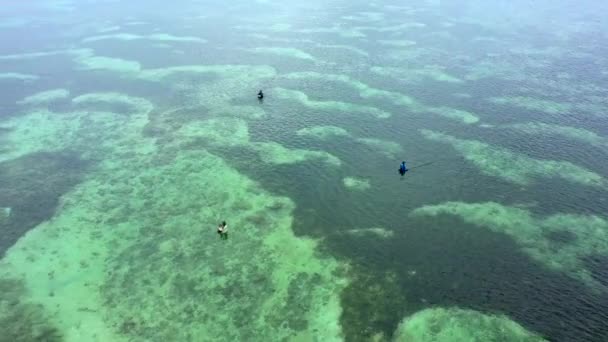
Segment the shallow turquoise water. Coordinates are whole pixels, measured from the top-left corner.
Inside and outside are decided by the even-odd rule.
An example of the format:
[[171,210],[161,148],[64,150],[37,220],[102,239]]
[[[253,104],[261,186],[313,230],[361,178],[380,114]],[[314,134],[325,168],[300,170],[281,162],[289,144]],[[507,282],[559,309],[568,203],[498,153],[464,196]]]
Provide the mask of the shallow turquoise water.
[[[275,331],[246,326],[223,337],[235,340],[245,336],[319,340],[332,334],[312,329],[319,293],[331,292],[339,301],[339,337],[345,340],[397,339],[399,322],[427,308],[454,307],[505,316],[548,340],[602,341],[606,339],[608,234],[606,177],[608,173],[607,78],[603,24],[598,17],[602,5],[588,3],[574,7],[540,4],[546,11],[532,11],[519,4],[441,6],[433,2],[393,8],[391,3],[239,3],[229,5],[200,2],[121,4],[61,2],[60,6],[16,5],[4,17],[23,18],[2,29],[2,71],[37,76],[34,80],[7,74],[3,79],[0,181],[9,190],[0,199],[0,207],[11,209],[1,223],[9,232],[1,240],[6,270],[20,264],[21,256],[46,238],[34,235],[55,229],[77,236],[61,218],[69,217],[71,198],[102,196],[78,217],[91,221],[108,252],[106,262],[88,268],[99,270],[100,311],[119,318],[99,323],[118,336],[137,339],[218,339],[212,320],[204,310],[219,303],[206,297],[209,291],[226,301],[226,316],[242,310],[243,319],[273,307],[243,285],[197,288],[240,270],[217,264],[211,273],[177,265],[201,262],[222,247],[194,240],[202,248],[192,254],[169,248],[169,259],[156,259],[166,242],[185,238],[171,229],[193,225],[213,226],[208,217],[238,222],[230,239],[238,244],[239,226],[252,225],[251,240],[231,253],[244,264],[244,280],[277,270],[275,283],[261,276],[262,297],[274,304],[271,288],[286,289],[288,323],[271,323]],[[277,241],[269,251],[256,249],[275,230],[275,224],[295,233],[291,239],[316,239],[315,257],[301,267],[315,269],[325,261],[338,267],[332,272],[294,270],[282,265]],[[155,286],[179,304],[182,297],[197,303],[189,316],[169,316],[149,323],[131,312],[138,305],[154,313]],[[142,112],[139,100],[96,100],[75,106],[74,98],[81,94],[110,92],[145,98],[154,109]],[[49,311],[50,304],[32,294],[31,302],[42,302],[50,322],[60,321],[57,335],[70,341],[71,311]],[[193,70],[158,77],[166,68],[190,65],[246,65],[246,69]],[[23,99],[44,90],[69,88],[67,97],[26,104]],[[254,200],[250,195],[232,198],[244,178],[258,183],[252,193],[263,193],[274,200]],[[24,269],[25,288],[29,288],[43,262],[35,261]],[[175,286],[155,285],[156,277],[172,279],[172,264],[176,274],[200,275],[196,278],[174,279]],[[168,275],[140,271],[149,257]],[[126,196],[105,200],[105,196],[124,180]],[[206,335],[184,323],[198,319],[209,322]],[[249,251],[273,262],[260,266],[247,261]],[[400,160],[407,160],[411,169],[403,178],[396,173]],[[83,110],[77,129],[69,125],[74,108]],[[222,213],[191,214],[218,205]],[[346,285],[329,289],[335,273]],[[36,122],[40,108],[56,113]],[[304,131],[324,126],[326,137]],[[263,103],[254,98],[259,88],[267,93]],[[267,204],[285,197],[294,204]],[[189,333],[174,336],[172,325]],[[43,51],[44,56],[10,56]],[[3,277],[12,281],[14,271],[3,271]],[[113,58],[105,64],[91,56]],[[32,39],[17,39],[26,32]],[[239,174],[225,181],[224,174]]]

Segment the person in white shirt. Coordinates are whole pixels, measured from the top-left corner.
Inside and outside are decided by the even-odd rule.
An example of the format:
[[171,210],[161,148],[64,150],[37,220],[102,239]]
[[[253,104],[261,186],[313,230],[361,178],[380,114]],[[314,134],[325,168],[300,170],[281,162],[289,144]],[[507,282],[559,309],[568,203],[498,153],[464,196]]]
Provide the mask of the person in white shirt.
[[226,239],[227,237],[228,227],[225,221],[222,221],[222,223],[218,225],[218,227],[217,231],[221,238],[222,238]]

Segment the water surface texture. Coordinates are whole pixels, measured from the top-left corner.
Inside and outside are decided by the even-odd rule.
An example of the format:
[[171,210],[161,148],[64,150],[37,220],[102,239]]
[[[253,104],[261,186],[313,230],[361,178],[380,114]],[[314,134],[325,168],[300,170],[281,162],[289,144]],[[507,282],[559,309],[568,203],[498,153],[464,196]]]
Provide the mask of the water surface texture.
[[[608,5],[598,1],[356,1],[147,1],[40,0],[5,3],[0,13],[0,341],[481,341],[608,341],[608,44]],[[221,221],[228,222],[228,236],[216,233]],[[396,170],[404,159],[410,170],[402,177]],[[266,95],[261,101],[255,96],[261,88]]]

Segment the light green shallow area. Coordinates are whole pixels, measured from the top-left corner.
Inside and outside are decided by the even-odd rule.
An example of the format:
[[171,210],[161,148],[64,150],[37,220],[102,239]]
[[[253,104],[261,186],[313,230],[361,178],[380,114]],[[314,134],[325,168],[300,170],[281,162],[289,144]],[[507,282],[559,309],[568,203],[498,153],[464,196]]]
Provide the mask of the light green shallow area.
[[11,213],[11,208],[9,207],[3,207],[1,208],[0,209],[0,222],[2,222],[6,220],[10,217]]
[[[74,55],[73,61],[82,69],[115,72],[117,76],[124,77],[158,83],[162,83],[170,80],[173,88],[187,94],[192,105],[204,107],[210,116],[237,116],[250,119],[259,119],[266,115],[265,111],[258,106],[237,105],[232,102],[234,94],[241,94],[242,88],[254,88],[262,80],[276,76],[276,70],[269,66],[262,65],[258,66],[240,65],[185,65],[151,69],[145,69],[136,61],[105,57],[96,55],[90,50],[84,50]],[[217,77],[207,83],[200,85],[192,85],[191,82],[183,81],[180,77],[197,74],[209,74]],[[168,117],[175,111],[183,110],[183,108],[170,108],[163,115]]]
[[[468,45],[467,32],[477,27],[450,16],[436,16],[435,8],[455,6],[432,0],[409,6],[385,6],[381,3],[284,3],[262,0],[211,6],[194,0],[192,9],[174,6],[165,12],[129,4],[112,19],[95,18],[81,29],[69,29],[89,19],[67,11],[64,23],[53,28],[75,41],[48,41],[33,50],[9,49],[0,59],[12,67],[0,76],[1,83],[25,88],[12,102],[23,99],[17,113],[7,113],[0,123],[0,163],[48,152],[78,155],[86,162],[77,184],[62,195],[53,217],[33,228],[8,250],[0,265],[0,341],[414,341],[543,341],[521,325],[551,334],[559,323],[570,334],[595,319],[586,306],[603,309],[590,293],[606,293],[588,259],[608,255],[608,223],[601,215],[602,196],[588,205],[570,202],[571,197],[538,199],[533,191],[549,182],[548,193],[568,191],[571,186],[603,193],[607,189],[601,163],[576,164],[558,159],[560,143],[582,143],[582,148],[608,147],[606,138],[566,120],[562,126],[535,122],[520,111],[569,119],[576,110],[603,116],[607,107],[601,91],[584,88],[586,80],[550,74],[553,60],[575,51],[564,48],[521,47],[501,34],[484,59],[485,46]],[[515,273],[543,279],[573,280],[554,287],[565,292],[578,290],[573,311],[581,310],[581,316],[564,317],[570,306],[548,291],[517,286],[500,299],[475,296],[497,283],[522,280],[491,272],[485,258],[461,261],[466,254],[454,243],[433,257],[432,249],[472,226],[488,230],[473,240],[485,246],[478,254],[491,255],[501,239],[516,246],[502,255],[507,260],[529,261],[510,265]],[[478,181],[479,189],[463,203],[452,195],[453,185],[437,191],[416,191],[421,182],[431,182],[451,157],[472,165],[464,178],[449,182]],[[543,157],[531,157],[525,152],[528,141],[511,150],[483,133],[494,131],[557,142]],[[483,187],[512,186],[520,196],[535,196],[535,210],[513,204],[490,202]],[[58,8],[124,6],[115,1],[43,0]],[[545,317],[534,323],[535,316],[517,312],[532,293]],[[400,177],[390,165],[405,160],[417,166],[436,165]],[[490,125],[495,106],[524,123]],[[474,273],[455,279],[443,271],[464,262]],[[22,212],[12,204],[0,204],[0,224]],[[523,86],[502,97],[500,78]],[[448,157],[421,164],[416,151]],[[221,239],[215,228],[224,219],[229,225],[228,239]],[[419,222],[440,222],[446,231],[431,231]],[[540,215],[554,204],[574,210]],[[465,285],[469,279],[488,276],[495,281]],[[261,88],[268,95],[259,104],[254,95]],[[577,209],[594,211],[598,216],[575,214]],[[371,10],[347,13],[351,5]],[[398,203],[402,192],[417,195]],[[583,103],[566,103],[579,94]],[[7,24],[28,26],[29,20]],[[387,162],[389,173],[377,168]],[[561,92],[573,95],[564,101]]]
[[382,26],[365,26],[355,27],[354,29],[358,31],[373,31],[383,33],[406,31],[409,29],[419,28],[423,28],[427,25],[423,23],[414,22],[406,23],[394,25]]
[[536,159],[514,152],[504,148],[488,144],[475,140],[460,139],[446,134],[424,129],[419,130],[424,137],[432,141],[447,143],[451,145],[466,159],[474,164],[485,174],[497,177],[519,185],[528,185],[536,178],[561,178],[570,182],[588,186],[605,187],[605,180],[598,174],[566,161],[560,161]]
[[275,164],[291,164],[305,161],[313,159],[319,159],[324,160],[327,164],[340,167],[341,163],[340,159],[324,151],[314,151],[299,149],[289,149],[275,142],[264,143],[256,143],[253,145],[254,149],[258,151],[261,158],[264,162]]
[[371,186],[370,181],[367,179],[358,178],[352,177],[346,177],[343,179],[343,183],[346,188],[357,191],[364,191],[370,188]]
[[403,152],[403,148],[398,143],[381,139],[373,138],[357,138],[356,141],[365,145],[392,159],[398,158],[396,157]]
[[[348,45],[338,44],[327,44],[319,43],[309,39],[283,38],[270,36],[265,34],[256,33],[252,33],[247,36],[268,42],[289,43],[291,44],[300,43],[310,44],[315,47],[325,49],[338,49],[345,50],[364,57],[369,57],[369,53],[365,50]],[[295,51],[285,51],[285,47],[278,50],[275,48],[270,48],[272,51],[267,48],[261,48],[264,50],[254,49],[249,49],[249,51],[258,52],[272,53],[276,55],[285,55],[287,56],[305,59],[311,59],[313,56],[302,51],[301,52]]]
[[406,40],[378,40],[377,42],[381,44],[396,47],[407,47],[411,46],[416,45],[416,41]]
[[[604,117],[607,110],[604,94],[606,90],[601,84],[590,82],[575,82],[572,75],[558,73],[555,77],[548,78],[538,74],[527,71],[528,67],[538,62],[533,56],[527,55],[525,59],[520,59],[516,62],[511,62],[501,59],[489,58],[480,62],[466,67],[469,71],[464,78],[468,81],[475,81],[488,78],[498,78],[509,81],[526,83],[518,89],[524,96],[511,96],[491,97],[487,99],[488,103],[514,107],[559,116],[565,116],[572,115],[573,110],[581,111],[596,117]],[[577,102],[562,102],[564,98],[570,99],[575,98]]]
[[66,89],[50,89],[52,90],[43,91],[26,97],[22,100],[17,103],[27,105],[39,105],[60,100],[65,99],[70,96],[70,91]]
[[346,16],[342,16],[341,19],[351,21],[372,22],[381,21],[385,19],[385,13],[381,12],[369,11],[363,11],[361,12],[357,12],[351,15]]
[[[236,114],[241,117],[258,119],[266,115],[265,111],[258,106],[251,106],[235,105],[232,101],[234,94],[240,94],[243,88],[254,87],[262,80],[276,76],[276,70],[272,67],[264,65],[255,66],[245,65],[185,65],[148,69],[144,69],[138,61],[96,55],[91,49],[80,49],[78,50],[69,50],[78,69],[113,72],[117,77],[124,77],[158,83],[170,80],[173,88],[188,94],[192,103],[206,107],[210,115],[232,115]],[[206,74],[218,76],[211,81],[202,85],[194,86],[189,82],[183,81],[180,77],[197,74]],[[168,112],[181,109],[182,108],[172,108]]]
[[380,238],[384,239],[394,237],[394,231],[381,227],[373,227],[371,228],[358,228],[345,230],[344,233],[350,235],[358,237],[362,237],[371,236],[375,238]]
[[23,53],[4,55],[0,55],[0,60],[24,60],[35,59],[43,57],[53,56],[66,54],[69,55],[76,55],[85,54],[91,51],[88,49],[67,49],[65,50],[57,50],[34,52]]
[[[436,216],[442,214],[454,215],[469,223],[484,227],[498,233],[503,233],[509,236],[520,246],[523,251],[549,268],[567,273],[583,281],[591,287],[599,289],[604,287],[593,279],[591,272],[585,264],[585,259],[595,255],[605,255],[608,251],[608,222],[599,217],[590,215],[556,214],[546,217],[537,217],[528,210],[516,207],[506,206],[495,202],[475,203],[453,202],[447,202],[436,205],[431,205],[420,207],[411,213],[415,216]],[[559,234],[572,235],[565,241],[560,241]]]
[[513,129],[531,135],[554,136],[558,136],[576,141],[582,142],[597,147],[604,148],[608,148],[608,139],[594,132],[580,128],[550,124],[539,122],[529,122],[525,123],[508,125],[507,128]]
[[207,73],[229,78],[223,82],[235,82],[234,78],[238,77],[238,81],[249,80],[252,78],[258,79],[272,77],[276,75],[275,69],[269,66],[227,65],[185,65],[154,69],[145,69],[137,76],[145,80],[156,81],[161,81],[168,77],[181,74],[205,74]]
[[82,40],[83,43],[89,42],[93,42],[105,40],[133,41],[136,40],[145,40],[167,42],[187,42],[202,43],[206,43],[206,40],[198,37],[188,36],[177,36],[169,34],[162,33],[158,34],[142,35],[125,33],[118,33],[116,34],[111,34],[94,36],[88,37]]
[[503,315],[495,315],[485,314],[472,310],[456,308],[443,308],[439,307],[420,311],[411,316],[404,319],[400,324],[394,338],[394,342],[451,342],[456,341],[479,342],[538,342],[545,340],[527,331],[520,325]]
[[30,74],[19,73],[11,72],[3,72],[5,73],[0,73],[0,80],[14,80],[27,81],[31,81],[39,79],[39,76]]
[[[213,87],[200,86],[199,102],[205,104],[215,114],[239,113],[239,115],[254,118],[259,118],[265,115],[261,108],[250,106],[237,106],[225,100],[233,93],[237,93],[247,84],[255,85],[257,81],[277,76],[275,69],[268,66],[227,65],[189,65],[152,69],[142,69],[138,62],[95,55],[92,50],[84,49],[67,51],[74,56],[74,60],[82,69],[93,70],[102,70],[115,72],[122,77],[130,77],[159,82],[176,75],[197,73],[204,74],[213,74],[221,77],[213,81]],[[297,80],[322,80],[342,83],[357,90],[363,99],[375,98],[389,101],[396,105],[404,106],[411,110],[418,112],[425,111],[467,124],[477,123],[479,119],[477,115],[466,111],[448,107],[431,107],[419,103],[409,96],[400,93],[374,88],[364,83],[344,75],[323,74],[314,72],[298,72],[281,75],[285,78]],[[371,114],[379,118],[390,118],[391,113],[374,107],[337,101],[319,101],[311,100],[304,92],[282,88],[274,88],[274,92],[279,98],[295,100],[310,108],[315,109]],[[299,51],[292,49],[273,48],[272,53],[298,55]]]
[[[309,80],[313,81],[320,80],[345,84],[345,85],[358,91],[360,97],[364,99],[378,99],[388,101],[398,106],[402,106],[414,112],[429,112],[440,116],[467,124],[473,124],[479,122],[479,117],[473,113],[449,107],[437,107],[427,106],[404,94],[397,92],[389,91],[372,87],[365,83],[352,78],[346,75],[327,74],[315,72],[296,72],[286,74],[282,76],[287,79],[298,80]],[[449,75],[440,74],[441,80],[445,80]]]
[[215,146],[220,147],[224,146],[239,147],[245,149],[249,149],[259,154],[262,161],[271,164],[291,164],[318,159],[324,161],[330,166],[340,166],[341,162],[338,158],[324,151],[318,151],[299,149],[289,149],[275,142],[251,142],[249,139],[249,132],[247,122],[244,120],[236,118],[214,118],[183,127],[177,133],[183,137],[183,141],[195,141],[198,139],[203,139],[211,146]]
[[[36,108],[19,117],[13,118],[4,123],[0,127],[6,128],[9,132],[3,142],[8,148],[0,154],[0,161],[14,159],[32,153],[40,151],[57,151],[77,148],[81,150],[84,158],[97,158],[99,153],[120,153],[119,147],[131,144],[134,151],[146,150],[154,145],[134,144],[130,137],[122,134],[125,130],[132,134],[144,127],[148,120],[147,114],[155,107],[151,102],[143,98],[120,93],[86,93],[71,100],[77,108],[69,112],[54,112],[41,108]],[[125,104],[129,105],[127,113],[116,113],[106,110],[78,109],[82,104],[95,102],[105,104]],[[94,141],[95,149],[89,146]],[[105,135],[101,135],[98,131],[103,131]]]
[[97,70],[110,71],[124,73],[136,73],[141,70],[141,66],[139,62],[126,60],[117,58],[113,58],[107,57],[84,54],[77,57],[76,61],[79,65],[78,69],[85,70]]
[[489,99],[490,102],[497,104],[506,104],[530,110],[534,110],[544,112],[550,114],[563,114],[569,112],[574,107],[568,103],[562,103],[553,101],[521,96],[513,96],[511,97],[498,97]]
[[349,27],[345,27],[340,25],[335,25],[331,27],[322,27],[301,29],[295,30],[296,33],[311,34],[328,33],[335,34],[341,37],[346,38],[365,38],[367,34],[365,34],[356,28]]
[[329,139],[333,137],[349,137],[350,133],[346,130],[340,127],[334,126],[314,126],[310,127],[304,128],[298,130],[295,134],[302,136],[307,136],[317,138],[315,139],[325,140]]
[[430,107],[426,109],[432,113],[451,119],[461,122],[465,124],[474,124],[479,122],[479,117],[473,113],[463,110],[453,108],[449,107]]
[[[175,88],[189,94],[189,101],[196,105],[202,106],[208,110],[208,114],[214,116],[236,116],[248,119],[259,119],[265,116],[266,112],[258,106],[242,105],[237,105],[233,103],[234,94],[242,94],[242,89],[255,89],[261,81],[276,76],[276,70],[272,67],[264,65],[253,66],[247,65],[185,65],[172,67],[153,69],[144,69],[134,77],[153,82],[165,82],[171,79]],[[179,80],[180,75],[207,74],[218,76],[211,81],[201,85],[195,85]]]
[[[75,68],[79,70],[96,70],[116,72],[119,76],[131,76],[138,73],[142,69],[140,63],[136,61],[96,55],[94,50],[86,48],[81,49],[72,49],[34,52],[6,55],[0,55],[0,60],[26,60],[37,59],[50,56],[65,55],[71,56],[77,66]],[[28,76],[16,73],[3,74],[12,78],[17,77],[22,78]]]
[[306,93],[300,91],[282,88],[272,88],[273,94],[278,98],[285,100],[295,101],[300,103],[300,104],[312,109],[339,112],[350,114],[355,114],[372,115],[380,119],[384,119],[390,117],[391,113],[385,111],[374,107],[363,105],[345,102],[329,100],[319,101],[310,99]]
[[301,80],[322,80],[332,82],[337,82],[342,83],[358,91],[360,96],[365,99],[374,98],[384,99],[388,100],[396,105],[399,105],[415,107],[417,104],[413,98],[396,92],[392,92],[375,88],[372,87],[360,81],[354,79],[346,75],[327,74],[315,72],[295,72],[282,76],[288,79]]
[[281,57],[287,57],[304,60],[317,61],[315,57],[310,54],[299,49],[294,48],[280,47],[256,47],[258,48],[246,49],[243,50],[254,53],[273,55]]
[[[55,217],[32,230],[10,249],[0,264],[0,276],[5,284],[18,284],[22,291],[11,292],[16,310],[0,310],[0,322],[11,321],[20,315],[34,338],[62,336],[69,341],[144,341],[150,339],[219,341],[252,340],[341,340],[339,292],[347,283],[344,272],[347,266],[317,252],[315,240],[295,237],[291,230],[294,203],[288,198],[274,196],[206,150],[189,150],[179,148],[193,139],[222,137],[216,144],[228,141],[266,156],[265,161],[272,164],[304,162],[310,159],[325,158],[330,165],[339,165],[339,160],[322,151],[290,150],[275,142],[249,142],[246,121],[236,118],[214,117],[184,124],[174,135],[172,142],[159,149],[153,138],[141,135],[154,105],[149,100],[120,93],[89,93],[73,98],[74,111],[60,112],[37,109],[11,119],[3,125],[11,130],[6,138],[8,149],[0,158],[7,160],[38,151],[81,150],[84,158],[93,157],[100,162],[83,182],[65,196]],[[214,229],[220,220],[227,220],[230,228],[229,240],[220,240]],[[241,74],[236,73],[218,84],[230,88]],[[108,104],[128,108],[123,114],[108,111]],[[15,325],[12,334],[21,334]],[[103,111],[90,110],[102,106]]]
[[89,106],[102,103],[111,104],[122,104],[129,108],[130,113],[136,112],[134,113],[148,114],[154,109],[154,105],[145,98],[129,96],[125,94],[114,92],[109,92],[105,93],[90,93],[81,95],[72,99],[72,103],[76,105]]
[[297,135],[310,137],[321,140],[326,140],[337,137],[350,138],[357,142],[386,156],[389,158],[397,158],[395,157],[404,151],[401,145],[395,142],[376,138],[357,138],[341,127],[333,126],[312,126],[310,127],[301,129],[296,132]]
[[333,126],[312,126],[310,127],[304,128],[297,131],[296,134],[300,136],[304,136],[321,140],[326,140],[338,137],[349,138],[373,150],[390,158],[395,158],[404,151],[401,145],[395,142],[376,138],[357,138],[341,127]]
[[347,45],[333,44],[322,44],[318,43],[314,45],[319,48],[330,49],[339,49],[346,50],[364,57],[369,57],[369,53],[366,51],[362,49]]
[[370,71],[378,75],[397,78],[397,79],[411,83],[415,83],[419,82],[425,78],[428,78],[438,82],[457,83],[463,83],[464,81],[445,72],[443,67],[435,65],[430,65],[420,69],[389,67],[383,67],[375,66],[370,68]]

